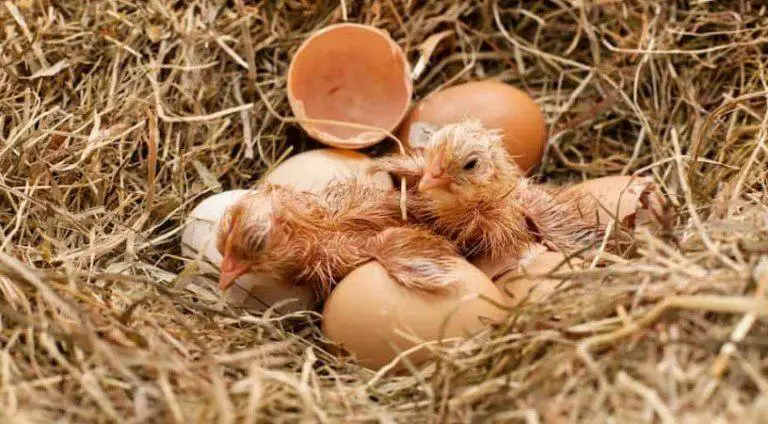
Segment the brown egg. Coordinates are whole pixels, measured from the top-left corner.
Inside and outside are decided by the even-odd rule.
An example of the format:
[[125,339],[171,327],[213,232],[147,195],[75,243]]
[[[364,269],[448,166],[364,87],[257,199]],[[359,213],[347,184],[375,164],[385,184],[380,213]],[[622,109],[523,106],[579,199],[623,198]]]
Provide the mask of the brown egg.
[[274,169],[265,177],[265,181],[274,184],[292,187],[302,191],[318,192],[328,185],[331,181],[344,178],[354,178],[362,183],[369,184],[384,190],[393,190],[393,183],[391,177],[385,171],[369,175],[368,171],[373,164],[373,160],[362,153],[346,150],[329,148],[308,151],[292,156]]
[[[410,104],[412,89],[410,77],[410,67],[403,52],[386,32],[370,26],[355,24],[340,24],[327,27],[311,35],[300,47],[295,55],[289,68],[287,84],[289,102],[294,115],[300,119],[331,120],[360,124],[393,131],[404,117]],[[321,142],[335,147],[355,149],[372,145],[382,140],[386,136],[382,132],[323,123],[301,122],[301,126],[314,138]]]
[[[417,344],[399,333],[412,336],[422,341],[432,341],[462,336],[476,332],[486,327],[488,320],[502,320],[507,314],[478,295],[482,295],[498,303],[503,302],[502,294],[484,274],[462,259],[456,258],[456,264],[451,273],[464,283],[457,286],[455,290],[431,293],[417,289],[410,289],[394,281],[378,262],[370,262],[356,269],[340,282],[331,294],[324,307],[322,329],[328,337],[356,356],[362,365],[375,369],[381,368],[397,356],[397,352],[409,349]],[[422,347],[407,357],[416,365],[430,357],[430,352]]]
[[[260,312],[277,303],[292,300],[280,307],[279,311],[288,312],[311,309],[319,302],[312,288],[305,286],[294,286],[291,281],[282,281],[271,275],[249,273],[239,278],[233,286],[224,293],[225,299],[231,304]],[[217,274],[218,270],[209,264],[220,265],[222,257],[216,248],[216,228],[227,207],[248,191],[246,190],[232,190],[210,196],[201,202],[190,214],[181,238],[182,242],[181,250],[183,256],[194,259],[198,257],[197,252],[203,252],[199,265],[201,273]]]
[[522,169],[529,170],[539,163],[544,150],[547,135],[546,124],[541,110],[531,97],[525,93],[507,84],[491,81],[481,81],[462,84],[434,93],[417,104],[399,131],[399,138],[413,147],[419,144],[419,140],[408,139],[420,133],[417,123],[425,123],[440,127],[449,124],[457,123],[466,118],[475,118],[480,120],[487,128],[501,129],[505,146],[508,152]]
[[[622,226],[629,229],[644,227],[651,229],[657,229],[668,224],[671,217],[667,203],[650,177],[624,176],[609,176],[586,181],[575,186],[571,189],[586,195],[586,200],[590,207],[594,207],[597,211],[597,218],[601,225],[606,225],[614,216],[618,218]],[[592,212],[590,216],[596,216]]]

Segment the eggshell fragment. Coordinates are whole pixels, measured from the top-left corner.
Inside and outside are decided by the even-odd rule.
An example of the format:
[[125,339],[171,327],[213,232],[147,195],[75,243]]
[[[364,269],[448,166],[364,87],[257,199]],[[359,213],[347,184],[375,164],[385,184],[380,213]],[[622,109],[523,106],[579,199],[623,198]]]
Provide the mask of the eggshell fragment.
[[265,181],[274,184],[291,187],[301,191],[317,192],[321,190],[334,180],[346,178],[353,178],[363,183],[372,185],[383,190],[393,190],[393,183],[391,178],[385,171],[369,175],[368,171],[374,163],[372,159],[361,153],[347,150],[326,148],[308,151],[294,155],[279,165],[265,177]]
[[438,127],[458,123],[467,118],[479,119],[488,128],[501,130],[505,147],[508,152],[522,169],[529,170],[539,163],[544,150],[547,134],[545,119],[538,105],[524,92],[504,83],[492,81],[481,81],[462,84],[434,93],[417,104],[398,132],[399,138],[414,148],[423,141],[411,138],[422,133],[411,128],[414,124],[424,126],[428,124]]
[[[564,281],[558,278],[534,277],[538,275],[542,275],[560,271],[565,272],[584,263],[577,258],[568,258],[562,253],[548,250],[543,247],[536,245],[520,263],[516,274],[508,274],[496,282],[512,307],[524,301],[528,303],[535,303],[540,302],[556,291],[557,287]],[[520,277],[526,275],[532,275],[529,277]],[[519,278],[510,278],[515,276]]]
[[503,294],[507,305],[516,306],[524,300],[528,303],[539,302],[554,292],[557,286],[561,283],[561,279],[552,279],[544,277],[525,277],[526,274],[537,275],[547,274],[558,269],[563,271],[580,266],[583,262],[577,258],[568,258],[562,253],[549,250],[544,245],[534,244],[527,248],[525,252],[518,256],[512,255],[491,261],[489,257],[476,258],[472,263],[494,281]]
[[571,188],[584,196],[587,209],[587,213],[601,225],[607,225],[615,216],[624,228],[631,229],[645,227],[655,230],[666,226],[671,218],[667,203],[653,181],[652,177],[614,176],[609,176],[586,181]]
[[498,258],[492,258],[489,256],[483,256],[472,259],[471,263],[492,280],[495,281],[503,275],[512,272],[516,272],[520,269],[521,264],[547,250],[543,245],[534,244],[526,248],[522,254],[516,255],[509,255]]
[[[370,262],[356,269],[340,282],[331,294],[324,307],[322,329],[328,337],[356,356],[362,365],[375,369],[380,368],[394,359],[398,353],[417,345],[411,337],[421,341],[432,341],[464,336],[485,328],[489,320],[502,320],[506,314],[486,300],[477,296],[481,295],[498,303],[503,301],[503,296],[490,280],[477,269],[462,259],[456,258],[452,274],[462,281],[454,290],[431,292],[406,287],[394,281],[378,262]],[[430,357],[429,350],[421,348],[409,355],[407,359],[416,365]]]
[[[275,303],[290,299],[297,300],[283,305],[278,310],[286,312],[311,309],[319,302],[313,290],[307,286],[295,286],[289,281],[282,281],[271,275],[249,273],[239,278],[233,286],[225,292],[225,299],[233,305],[244,307],[254,311],[264,311]],[[218,270],[206,262],[210,262],[218,267],[223,258],[216,248],[216,231],[218,224],[226,209],[230,205],[247,192],[247,190],[233,190],[212,195],[201,202],[189,215],[186,226],[182,234],[182,255],[191,258],[197,258],[197,252],[203,252],[200,266],[202,273],[218,274]]]
[[[287,84],[289,102],[294,115],[300,119],[332,120],[364,125],[393,131],[403,118],[410,104],[412,89],[410,78],[410,67],[403,52],[386,32],[370,26],[355,24],[340,24],[327,27],[311,35],[298,49],[289,68]],[[324,123],[303,121],[299,124],[314,138],[328,145],[341,148],[356,149],[372,145],[382,140],[386,136],[383,132]]]

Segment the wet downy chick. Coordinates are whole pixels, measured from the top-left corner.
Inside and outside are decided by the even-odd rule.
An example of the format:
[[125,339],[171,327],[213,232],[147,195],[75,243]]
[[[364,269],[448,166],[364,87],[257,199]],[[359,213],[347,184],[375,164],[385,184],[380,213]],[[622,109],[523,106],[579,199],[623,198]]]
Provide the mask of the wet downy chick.
[[355,268],[370,260],[377,260],[400,284],[432,290],[456,283],[448,275],[452,258],[457,254],[449,242],[419,227],[402,227],[399,218],[397,194],[361,185],[351,180],[337,182],[318,194],[303,192],[277,186],[265,185],[244,196],[228,209],[218,228],[217,247],[223,257],[219,282],[222,290],[226,290],[239,277],[249,272],[269,273],[297,284],[309,284],[318,291],[322,298],[326,298],[334,285]]
[[502,144],[500,132],[484,128],[478,120],[468,120],[458,124],[448,125],[432,133],[423,147],[409,156],[396,155],[378,160],[378,169],[384,169],[398,176],[404,176],[416,187],[408,195],[409,213],[436,233],[450,239],[464,256],[498,258],[520,254],[533,242],[543,243],[551,249],[567,252],[581,249],[597,240],[600,231],[584,216],[582,199],[572,194],[565,196],[563,189],[532,184],[508,155]]

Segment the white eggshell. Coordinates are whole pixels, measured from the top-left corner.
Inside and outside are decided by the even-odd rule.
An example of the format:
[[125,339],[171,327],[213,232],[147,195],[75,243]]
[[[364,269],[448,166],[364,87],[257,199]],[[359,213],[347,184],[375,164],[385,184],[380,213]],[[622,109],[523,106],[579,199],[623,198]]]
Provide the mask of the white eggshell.
[[[191,258],[198,258],[198,252],[202,252],[200,268],[203,272],[215,274],[219,271],[205,262],[207,261],[219,267],[222,257],[216,248],[216,231],[218,224],[226,209],[230,205],[247,192],[247,190],[233,190],[210,196],[203,201],[190,213],[184,230],[182,234],[182,255]],[[280,311],[287,312],[310,309],[317,303],[317,298],[312,289],[306,286],[294,286],[289,282],[281,281],[274,276],[251,273],[240,277],[232,287],[226,291],[225,296],[228,302],[238,306],[242,306],[255,311],[263,311],[275,303],[288,299],[298,299],[280,307]]]
[[279,165],[265,177],[265,181],[273,184],[291,187],[301,191],[319,192],[334,180],[349,178],[355,179],[365,184],[369,184],[384,190],[393,190],[393,183],[390,176],[384,172],[379,172],[369,176],[368,171],[374,163],[372,159],[361,153],[354,151],[340,149],[324,148],[303,152],[291,157]]

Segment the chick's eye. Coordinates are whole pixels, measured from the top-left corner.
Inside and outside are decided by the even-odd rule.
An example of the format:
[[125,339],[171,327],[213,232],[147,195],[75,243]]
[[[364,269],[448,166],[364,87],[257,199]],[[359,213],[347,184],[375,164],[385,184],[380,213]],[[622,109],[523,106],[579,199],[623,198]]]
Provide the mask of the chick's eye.
[[463,169],[469,171],[473,170],[476,168],[478,161],[478,159],[477,158],[473,158],[469,160],[464,164]]

